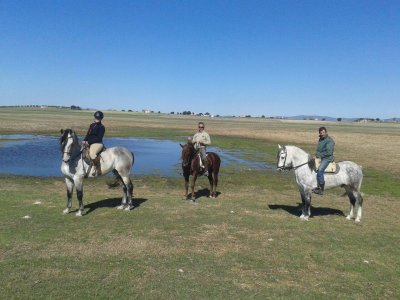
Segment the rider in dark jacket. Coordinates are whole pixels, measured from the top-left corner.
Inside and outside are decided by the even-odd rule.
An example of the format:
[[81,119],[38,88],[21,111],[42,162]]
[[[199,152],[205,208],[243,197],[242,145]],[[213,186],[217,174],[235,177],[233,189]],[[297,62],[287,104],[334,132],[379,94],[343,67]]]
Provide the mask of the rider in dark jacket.
[[[92,161],[92,165],[94,165],[96,169],[97,174],[101,176],[101,171],[100,160],[98,156],[103,148],[103,137],[105,133],[105,127],[101,122],[104,116],[101,111],[96,111],[94,115],[94,123],[91,124],[85,137],[83,141],[83,145],[89,146],[89,155]],[[95,171],[92,176],[96,175]]]

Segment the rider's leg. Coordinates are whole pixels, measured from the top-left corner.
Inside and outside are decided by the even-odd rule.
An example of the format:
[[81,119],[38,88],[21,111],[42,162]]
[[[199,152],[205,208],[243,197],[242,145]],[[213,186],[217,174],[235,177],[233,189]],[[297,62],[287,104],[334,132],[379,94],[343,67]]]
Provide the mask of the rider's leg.
[[205,172],[204,173],[205,176],[208,176],[208,172],[209,166],[206,153],[206,147],[202,146],[200,148],[200,153],[201,157],[204,167]]
[[325,184],[324,175],[325,170],[331,161],[324,159],[323,158],[317,172],[317,184],[318,184],[317,188],[313,189],[313,192],[317,194],[323,194]]
[[91,145],[90,146],[90,156],[92,163],[95,167],[96,170],[91,174],[94,176],[96,175],[97,172],[97,176],[101,175],[100,158],[98,155],[98,153],[100,153],[103,148],[103,144],[99,143],[95,143]]

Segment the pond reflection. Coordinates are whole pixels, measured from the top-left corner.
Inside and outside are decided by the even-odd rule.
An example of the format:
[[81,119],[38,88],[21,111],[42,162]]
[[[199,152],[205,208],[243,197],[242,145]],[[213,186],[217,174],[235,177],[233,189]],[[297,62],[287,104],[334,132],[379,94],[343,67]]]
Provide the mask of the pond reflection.
[[[0,174],[6,174],[36,176],[62,176],[60,169],[61,161],[61,154],[59,148],[59,142],[57,137],[34,135],[0,135]],[[181,168],[181,162],[180,157],[181,149],[178,142],[167,140],[144,139],[132,138],[111,138],[109,137],[104,139],[106,147],[121,146],[126,147],[134,153],[135,157],[135,162],[132,171],[133,174],[157,174],[165,176],[180,176]],[[240,158],[244,154],[240,152],[230,151],[214,147],[209,147],[208,150],[218,153],[221,157],[222,161],[222,166],[231,166],[235,169],[244,169],[265,170],[267,166],[265,162],[253,162]]]

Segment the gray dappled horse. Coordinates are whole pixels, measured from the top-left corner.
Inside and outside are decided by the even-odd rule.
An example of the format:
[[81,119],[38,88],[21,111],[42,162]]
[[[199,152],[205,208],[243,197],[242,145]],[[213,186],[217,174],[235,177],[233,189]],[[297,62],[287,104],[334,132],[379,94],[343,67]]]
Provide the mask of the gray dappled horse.
[[[89,167],[89,160],[85,160],[76,133],[71,129],[61,129],[60,146],[62,154],[61,172],[64,174],[67,188],[67,206],[63,211],[64,214],[68,214],[72,206],[72,195],[74,187],[76,188],[77,196],[79,203],[79,208],[76,215],[81,217],[84,211],[83,198],[83,180]],[[113,147],[101,152],[101,170],[103,175],[112,171],[118,180],[122,182],[123,192],[122,204],[116,208],[120,209],[130,210],[133,206],[132,201],[133,186],[130,177],[131,170],[134,160],[133,153],[126,148],[122,147]],[[94,177],[90,172],[89,177]]]
[[[312,189],[317,186],[316,173],[314,170],[314,161],[308,153],[295,146],[285,146],[281,147],[280,144],[277,156],[277,166],[278,170],[289,170],[294,169],[296,182],[301,195],[302,203],[302,213],[300,217],[302,219],[307,220],[311,214],[310,210],[311,202]],[[350,201],[350,211],[346,218],[350,221],[354,216],[354,208],[356,201],[358,205],[357,215],[355,221],[356,223],[361,222],[363,198],[360,191],[363,177],[362,167],[351,161],[344,161],[336,163],[339,170],[335,173],[325,173],[325,188],[344,187],[347,195]]]

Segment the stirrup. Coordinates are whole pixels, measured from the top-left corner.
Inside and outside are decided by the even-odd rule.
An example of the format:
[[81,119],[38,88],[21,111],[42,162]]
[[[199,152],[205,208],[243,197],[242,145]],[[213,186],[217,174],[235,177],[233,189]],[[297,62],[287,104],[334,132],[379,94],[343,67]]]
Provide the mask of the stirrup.
[[323,190],[319,187],[312,189],[312,192],[319,195],[323,195]]

